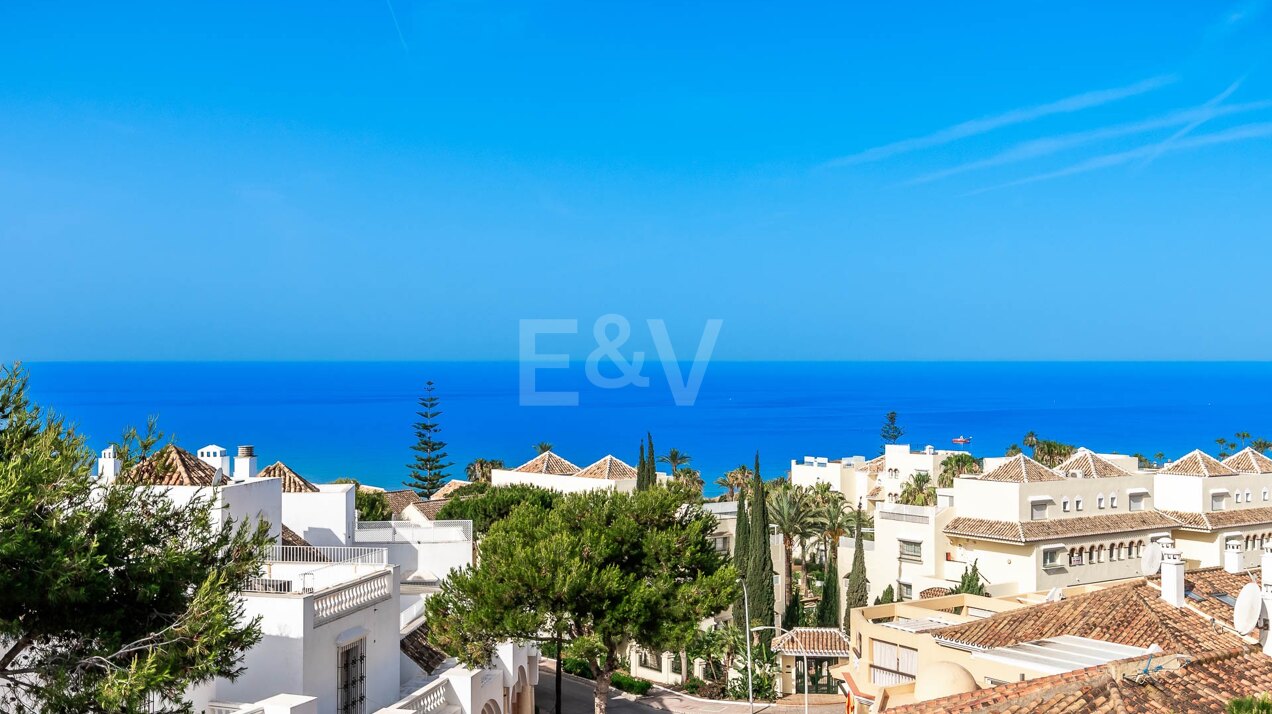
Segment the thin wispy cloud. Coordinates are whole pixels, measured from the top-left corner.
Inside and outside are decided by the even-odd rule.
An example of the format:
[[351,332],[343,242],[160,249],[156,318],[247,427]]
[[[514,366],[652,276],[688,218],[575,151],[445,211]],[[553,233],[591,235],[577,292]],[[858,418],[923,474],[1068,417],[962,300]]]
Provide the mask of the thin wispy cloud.
[[[1145,167],[1161,154],[1168,150],[1172,145],[1214,117],[1212,116],[1201,116],[1191,121],[1156,146],[1157,150],[1144,158],[1140,165],[1141,169]],[[1211,99],[1202,107],[1205,109],[1213,109],[1218,106],[1238,89],[1244,81],[1244,77],[1234,82],[1222,92]]]
[[1071,96],[1051,103],[1016,109],[994,116],[963,122],[928,135],[909,139],[869,149],[859,153],[837,158],[827,162],[826,166],[843,166],[871,162],[914,151],[938,146],[1010,126],[1036,120],[1049,116],[1076,112],[1146,93],[1170,84],[1177,79],[1173,76],[1161,76],[1148,79],[1123,87],[1089,92]]
[[403,50],[409,54],[409,47],[402,32],[397,16],[392,4],[391,0],[385,0],[387,6]]
[[[1099,156],[1059,170],[1039,174],[1022,179],[984,188],[963,195],[970,196],[1001,189],[1065,177],[1120,165],[1136,161],[1150,155],[1159,149],[1158,143],[1127,151]],[[1166,148],[1166,153],[1263,138],[1272,138],[1272,122],[1245,124],[1222,131],[1181,140]]]
[[901,185],[909,186],[928,183],[968,172],[1007,165],[1040,158],[1095,143],[1182,125],[1190,132],[1208,120],[1272,107],[1272,99],[1231,105],[1213,106],[1212,101],[1200,106],[1174,111],[1164,115],[1134,122],[1027,141],[992,156],[922,175]]

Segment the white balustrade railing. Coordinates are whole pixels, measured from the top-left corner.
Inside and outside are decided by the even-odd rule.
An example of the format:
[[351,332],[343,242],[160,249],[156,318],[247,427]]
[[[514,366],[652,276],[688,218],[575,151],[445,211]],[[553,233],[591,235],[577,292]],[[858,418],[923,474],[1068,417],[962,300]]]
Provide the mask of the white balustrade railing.
[[277,563],[344,563],[385,564],[387,560],[387,551],[383,548],[352,546],[272,546],[267,550],[266,561]]
[[322,625],[349,613],[367,606],[390,598],[392,593],[391,572],[384,572],[351,583],[342,587],[331,589],[314,596],[314,626]]
[[264,707],[254,704],[216,702],[210,702],[206,710],[207,714],[264,714]]
[[472,541],[472,522],[468,520],[454,520],[452,521],[432,521],[426,524],[413,521],[359,521],[355,530],[355,541],[370,543],[436,543]]
[[447,679],[439,679],[427,685],[408,699],[398,708],[418,714],[431,714],[445,707],[448,703],[446,692]]

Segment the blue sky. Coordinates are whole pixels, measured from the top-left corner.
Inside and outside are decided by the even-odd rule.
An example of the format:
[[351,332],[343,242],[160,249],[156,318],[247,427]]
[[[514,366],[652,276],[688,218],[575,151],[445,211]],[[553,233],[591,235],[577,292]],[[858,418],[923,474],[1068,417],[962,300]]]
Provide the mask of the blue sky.
[[0,359],[507,359],[516,357],[519,319],[578,318],[583,333],[568,346],[580,360],[591,347],[590,321],[617,312],[636,322],[632,345],[648,347],[644,319],[665,318],[677,346],[690,353],[707,318],[725,320],[714,356],[729,359],[1267,359],[1272,353],[1272,325],[1264,318],[1272,243],[1272,13],[1267,2],[825,4],[782,7],[772,3],[496,3],[394,1],[351,3],[4,4],[0,18],[0,249],[8,300],[0,315]]

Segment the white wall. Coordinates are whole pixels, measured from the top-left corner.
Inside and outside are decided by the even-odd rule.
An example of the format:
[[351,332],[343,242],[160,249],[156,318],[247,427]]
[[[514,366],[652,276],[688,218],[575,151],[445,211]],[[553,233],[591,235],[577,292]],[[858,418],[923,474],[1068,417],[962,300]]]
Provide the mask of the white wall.
[[282,518],[284,523],[311,544],[317,546],[353,545],[352,531],[356,513],[355,504],[355,486],[351,484],[325,484],[319,486],[319,493],[282,493]]

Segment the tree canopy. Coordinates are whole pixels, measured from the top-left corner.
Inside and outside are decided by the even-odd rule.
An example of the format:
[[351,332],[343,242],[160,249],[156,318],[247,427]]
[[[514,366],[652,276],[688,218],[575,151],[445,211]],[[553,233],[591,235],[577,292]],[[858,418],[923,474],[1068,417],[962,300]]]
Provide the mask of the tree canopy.
[[392,520],[393,514],[386,495],[383,491],[363,489],[357,480],[349,478],[336,479],[333,483],[346,483],[355,485],[355,508],[359,520],[364,522]]
[[722,610],[735,596],[736,572],[714,548],[710,539],[716,519],[672,489],[656,487],[632,493],[602,490],[564,495],[551,510],[534,503],[524,503],[491,527],[482,542],[480,562],[450,576],[426,603],[432,642],[469,665],[487,664],[497,643],[506,639],[547,641],[559,634],[571,642],[568,653],[586,661],[595,679],[595,712],[604,714],[612,674],[621,667],[628,642],[655,649],[676,649],[704,618]]
[[[474,532],[479,536],[486,534],[495,523],[509,516],[517,507],[527,503],[533,504],[544,510],[550,510],[555,506],[561,494],[555,491],[525,484],[514,484],[502,486],[483,486],[480,493],[473,495],[458,495],[447,502],[438,512],[436,517],[440,520],[472,520]],[[465,485],[459,491],[471,488]]]
[[[188,687],[218,677],[236,677],[243,654],[261,638],[257,622],[244,620],[239,591],[260,572],[269,538],[268,523],[214,523],[209,498],[178,506],[158,489],[99,483],[91,476],[92,455],[81,436],[59,418],[28,402],[28,375],[18,365],[0,371],[0,584],[0,678],[5,690],[0,708],[9,712],[137,712],[154,697],[179,703]],[[161,436],[153,421],[144,436],[131,429],[117,447],[126,468],[149,456],[162,457]],[[185,711],[188,706],[174,703],[145,711]]]

